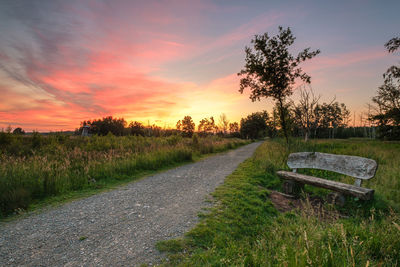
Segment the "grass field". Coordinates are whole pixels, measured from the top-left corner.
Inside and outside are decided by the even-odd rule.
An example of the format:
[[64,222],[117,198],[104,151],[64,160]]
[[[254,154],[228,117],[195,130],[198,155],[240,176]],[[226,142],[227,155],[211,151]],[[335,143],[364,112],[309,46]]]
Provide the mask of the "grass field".
[[[258,149],[253,157],[244,162],[214,193],[215,206],[201,215],[201,222],[183,238],[158,242],[158,250],[170,252],[168,260],[163,263],[167,266],[348,266],[400,266],[400,143],[362,140],[319,140],[306,143],[295,140],[289,151],[281,141],[265,141]],[[319,216],[307,201],[302,209],[281,213],[276,210],[269,197],[271,190],[280,190],[281,182],[276,175],[278,169],[287,169],[286,160],[289,153],[296,151],[314,151],[361,156],[375,159],[379,165],[376,176],[363,185],[376,190],[374,200],[365,202],[352,198],[348,198],[345,207],[339,208],[324,203],[324,210],[328,211],[330,216]],[[348,177],[325,171],[310,170],[305,173],[340,181],[351,182]],[[327,194],[326,190],[305,186],[305,195],[319,196],[323,197]]]
[[38,134],[29,137],[0,133],[0,218],[47,201],[51,198],[56,201],[62,201],[74,196],[76,192],[99,190],[113,184],[134,180],[146,173],[163,169],[196,159],[202,155],[227,150],[248,143],[248,141],[215,137],[200,138],[196,136],[192,138],[184,138],[180,136],[158,137],[125,136],[121,137],[111,136],[94,136],[87,138],[58,135],[52,135],[44,137]]

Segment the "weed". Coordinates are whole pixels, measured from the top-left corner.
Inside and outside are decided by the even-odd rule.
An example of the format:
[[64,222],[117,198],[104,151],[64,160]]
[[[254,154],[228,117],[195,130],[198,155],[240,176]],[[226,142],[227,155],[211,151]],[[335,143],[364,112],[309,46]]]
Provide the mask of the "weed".
[[182,240],[174,239],[172,240],[161,241],[156,244],[156,247],[159,251],[164,252],[169,252],[176,253],[182,251],[184,247],[183,245],[183,241]]

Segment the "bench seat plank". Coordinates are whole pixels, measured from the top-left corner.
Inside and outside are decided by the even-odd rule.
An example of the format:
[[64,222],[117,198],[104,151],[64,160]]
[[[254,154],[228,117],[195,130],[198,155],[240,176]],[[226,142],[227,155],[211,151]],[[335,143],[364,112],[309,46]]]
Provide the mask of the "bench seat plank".
[[306,175],[287,171],[278,171],[277,174],[284,179],[293,180],[301,183],[313,185],[319,187],[321,187],[357,197],[364,200],[368,200],[372,199],[375,190],[371,189],[365,188],[343,183],[324,179]]
[[287,163],[290,169],[309,168],[318,169],[331,171],[358,178],[366,180],[374,177],[377,168],[377,164],[375,160],[370,159],[356,156],[342,155],[322,153],[318,152],[299,152],[297,153],[291,153],[288,158]]

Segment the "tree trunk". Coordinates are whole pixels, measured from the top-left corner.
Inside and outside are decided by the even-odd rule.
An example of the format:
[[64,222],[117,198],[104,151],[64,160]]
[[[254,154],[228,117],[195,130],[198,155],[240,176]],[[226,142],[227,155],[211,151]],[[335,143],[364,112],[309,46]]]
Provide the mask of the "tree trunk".
[[283,100],[281,99],[279,99],[280,109],[280,113],[281,125],[283,130],[287,145],[289,145],[289,140],[287,130],[285,117],[283,105]]

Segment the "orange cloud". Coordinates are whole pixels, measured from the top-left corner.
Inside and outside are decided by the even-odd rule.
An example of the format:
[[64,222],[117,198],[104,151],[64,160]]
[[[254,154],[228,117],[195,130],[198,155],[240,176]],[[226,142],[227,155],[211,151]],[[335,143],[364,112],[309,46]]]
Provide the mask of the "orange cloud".
[[[7,54],[0,51],[1,71],[7,74],[7,84],[0,88],[0,93],[7,97],[6,103],[0,105],[0,127],[5,127],[9,124],[43,131],[77,128],[81,121],[109,115],[122,116],[129,120],[158,122],[162,121],[173,127],[177,120],[186,115],[191,115],[196,122],[203,118],[226,113],[235,120],[239,119],[236,111],[246,97],[238,93],[238,77],[234,74],[213,80],[202,85],[190,82],[174,81],[170,77],[158,78],[154,73],[161,68],[167,68],[167,62],[199,57],[211,51],[218,51],[246,39],[250,36],[264,30],[275,22],[279,15],[270,16],[265,13],[215,39],[199,34],[192,34],[191,29],[185,25],[188,17],[192,21],[205,19],[200,11],[219,11],[215,5],[207,1],[175,1],[173,7],[160,2],[155,2],[141,6],[140,9],[130,2],[111,5],[101,2],[89,2],[78,7],[65,1],[57,11],[51,10],[51,6],[35,11],[40,13],[40,23],[35,23],[37,16],[22,18],[24,29],[30,33],[28,40],[17,38]],[[46,11],[61,15],[50,17],[44,16]],[[220,54],[220,59],[233,54],[226,51]]]
[[[238,78],[236,74],[232,74],[225,77],[217,79],[203,86],[190,83],[172,83],[142,75],[138,75],[124,81],[131,84],[136,89],[130,90],[124,83],[91,91],[90,98],[94,103],[87,102],[69,101],[65,99],[57,104],[51,101],[43,101],[26,98],[21,103],[35,102],[34,106],[28,106],[23,110],[14,108],[14,112],[0,113],[0,126],[5,128],[8,124],[25,127],[29,130],[38,129],[43,131],[50,130],[73,129],[79,126],[79,122],[88,119],[92,119],[111,114],[115,116],[122,116],[129,120],[136,120],[144,122],[156,123],[162,126],[174,127],[177,120],[181,119],[186,115],[191,115],[196,124],[203,118],[212,116],[216,118],[222,113],[226,113],[230,121],[238,121],[243,114],[243,109],[247,104],[250,110],[268,109],[264,104],[252,104],[248,98],[248,92],[242,96],[238,91]],[[100,112],[96,109],[94,105],[100,107]],[[2,110],[11,110],[9,106]],[[9,97],[18,98],[16,94]],[[114,80],[105,79],[110,83]]]

